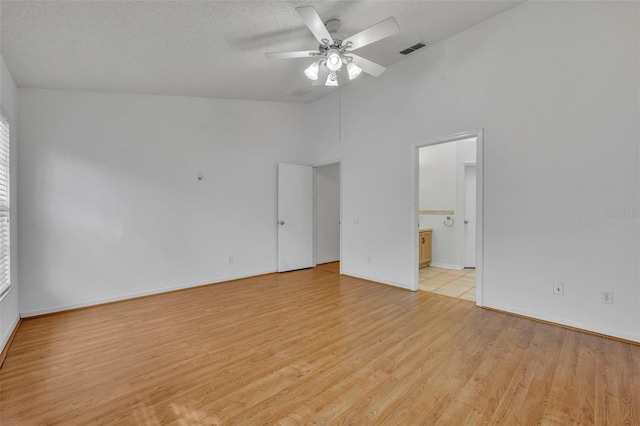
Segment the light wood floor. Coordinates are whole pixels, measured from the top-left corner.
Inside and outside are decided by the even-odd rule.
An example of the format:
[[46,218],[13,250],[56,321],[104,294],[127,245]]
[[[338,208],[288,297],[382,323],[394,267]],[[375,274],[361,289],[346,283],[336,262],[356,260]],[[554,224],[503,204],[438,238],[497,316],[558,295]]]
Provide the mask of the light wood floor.
[[475,269],[465,269],[459,270],[449,269],[432,266],[419,268],[419,289],[421,290],[474,302],[476,301],[475,288]]
[[412,292],[338,275],[327,265],[315,269],[277,274],[143,298],[27,320],[22,323],[0,372],[0,424],[5,425],[61,424],[66,425],[198,425],[207,424],[258,425],[359,424],[420,425],[548,424],[553,425],[640,425],[640,347],[482,309],[469,302],[425,292]]

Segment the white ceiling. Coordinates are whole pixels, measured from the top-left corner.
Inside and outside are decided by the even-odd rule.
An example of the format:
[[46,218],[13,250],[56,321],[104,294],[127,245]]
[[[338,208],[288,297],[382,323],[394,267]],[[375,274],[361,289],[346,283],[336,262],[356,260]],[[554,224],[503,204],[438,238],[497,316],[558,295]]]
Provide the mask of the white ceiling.
[[385,66],[405,58],[398,52],[418,42],[433,44],[520,3],[514,1],[228,1],[4,1],[0,2],[0,52],[19,87],[179,95],[222,98],[306,102],[317,99],[333,89],[311,86],[302,71],[312,61],[308,59],[268,60],[264,52],[316,49],[318,44],[295,11],[296,6],[313,5],[323,20],[338,18],[343,22],[338,35],[345,38],[390,16],[395,16],[401,29],[399,34],[358,50],[359,55]]

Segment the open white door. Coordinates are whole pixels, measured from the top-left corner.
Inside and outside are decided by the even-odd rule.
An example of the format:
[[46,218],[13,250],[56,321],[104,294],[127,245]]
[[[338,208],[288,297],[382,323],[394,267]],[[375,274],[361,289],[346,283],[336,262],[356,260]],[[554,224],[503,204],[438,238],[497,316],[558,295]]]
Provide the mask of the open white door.
[[465,165],[464,170],[464,190],[465,194],[464,207],[465,222],[464,233],[464,239],[465,243],[464,252],[464,268],[476,268],[476,165]]
[[304,166],[279,163],[278,168],[278,271],[281,272],[313,267],[313,168],[309,166]]

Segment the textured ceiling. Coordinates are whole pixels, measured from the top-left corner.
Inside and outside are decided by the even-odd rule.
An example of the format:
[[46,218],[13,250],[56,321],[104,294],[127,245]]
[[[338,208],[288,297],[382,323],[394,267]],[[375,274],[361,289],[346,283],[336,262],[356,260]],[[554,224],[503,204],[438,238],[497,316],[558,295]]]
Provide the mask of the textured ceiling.
[[268,60],[264,52],[317,49],[317,43],[296,12],[295,6],[313,5],[324,21],[337,17],[343,22],[337,38],[345,38],[390,16],[395,16],[401,29],[399,34],[358,50],[359,55],[386,66],[403,59],[399,51],[418,42],[433,44],[520,3],[515,1],[222,1],[7,1],[0,2],[0,52],[19,87],[162,94],[223,98],[306,102],[319,98],[334,88],[315,87],[304,77],[303,70],[312,61],[308,59]]

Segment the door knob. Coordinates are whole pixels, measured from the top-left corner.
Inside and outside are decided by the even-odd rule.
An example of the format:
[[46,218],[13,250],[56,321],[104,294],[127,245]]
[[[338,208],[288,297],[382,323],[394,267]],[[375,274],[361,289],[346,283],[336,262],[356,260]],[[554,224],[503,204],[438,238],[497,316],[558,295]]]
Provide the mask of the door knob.
[[279,222],[280,225],[284,225],[286,223],[282,220],[280,221]]
[[464,220],[464,224],[468,224],[470,222],[468,220]]

